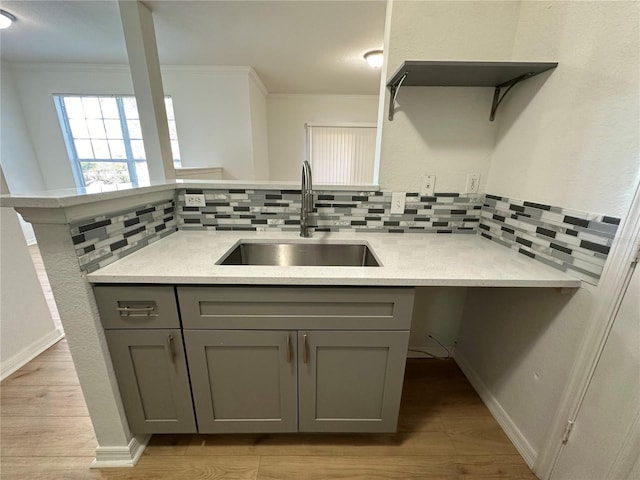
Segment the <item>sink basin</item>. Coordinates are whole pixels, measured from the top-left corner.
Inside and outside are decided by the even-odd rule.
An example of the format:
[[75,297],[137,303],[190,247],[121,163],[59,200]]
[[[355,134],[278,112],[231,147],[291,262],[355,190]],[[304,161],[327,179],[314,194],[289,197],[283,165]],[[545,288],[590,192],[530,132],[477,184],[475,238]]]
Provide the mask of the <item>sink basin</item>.
[[277,266],[343,266],[374,267],[381,266],[370,248],[365,244],[306,243],[265,243],[241,242],[226,253],[216,264],[223,265],[254,265]]

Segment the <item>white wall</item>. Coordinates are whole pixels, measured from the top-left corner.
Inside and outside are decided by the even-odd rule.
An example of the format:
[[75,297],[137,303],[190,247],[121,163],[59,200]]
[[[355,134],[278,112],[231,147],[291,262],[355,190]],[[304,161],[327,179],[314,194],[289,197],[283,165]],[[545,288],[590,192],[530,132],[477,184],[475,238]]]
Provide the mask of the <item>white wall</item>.
[[[172,95],[183,162],[184,167],[223,167],[227,179],[254,179],[252,131],[249,95],[249,67],[188,67],[166,66],[162,68],[165,94]],[[52,97],[53,93],[100,94],[134,94],[128,67],[114,65],[52,64],[12,64],[2,66],[14,77],[17,97],[22,107],[26,124],[42,174],[45,189],[74,187],[74,182]],[[14,176],[9,173],[17,168],[10,165],[7,174],[10,185]],[[12,119],[12,111],[2,115]]]
[[567,2],[523,2],[513,50],[514,59],[558,61],[559,65],[553,73],[540,75],[516,87],[499,112],[498,140],[493,154],[487,192],[586,211],[618,216],[625,213],[640,176],[639,134],[640,130],[640,47],[638,27],[640,22],[638,2]]
[[251,70],[249,77],[249,93],[251,124],[251,129],[252,149],[254,168],[254,180],[269,180],[269,163],[268,138],[267,91],[255,71]]
[[[0,271],[0,378],[4,378],[19,368],[61,338],[62,333],[55,327],[22,232],[17,215],[12,208],[0,208],[0,263],[2,267]],[[1,193],[8,193],[3,173],[0,178],[2,186]]]
[[[493,92],[491,88],[401,87],[397,97],[395,118],[391,123],[388,119],[389,90],[385,88],[385,111],[381,151],[380,184],[384,189],[406,191],[423,191],[423,175],[436,175],[435,190],[442,192],[463,192],[467,173],[480,173],[480,192],[484,191],[498,124],[488,120]],[[517,25],[520,2],[506,2],[394,1],[391,11],[387,72],[383,74],[388,80],[405,60],[445,60],[500,61],[510,60],[512,47]]]
[[280,181],[300,181],[301,162],[306,159],[306,133],[305,124],[311,122],[377,122],[377,112],[378,96],[374,95],[269,95],[267,99],[268,111],[268,134],[270,173],[271,180]]
[[[625,214],[638,181],[640,164],[638,146],[640,105],[638,101],[639,5],[620,2],[523,2],[514,43],[514,60],[558,60],[559,66],[555,72],[532,79],[519,86],[498,114],[499,129],[497,145],[492,156],[487,191],[495,194],[617,216]],[[584,285],[575,295],[563,297],[551,291],[546,294],[516,290],[470,292],[459,336],[458,353],[472,369],[471,375],[488,388],[488,394],[505,413],[503,419],[515,429],[516,435],[529,451],[532,464],[545,445],[545,435],[550,422],[539,422],[554,417],[579,345],[593,306],[603,294],[600,288]]]

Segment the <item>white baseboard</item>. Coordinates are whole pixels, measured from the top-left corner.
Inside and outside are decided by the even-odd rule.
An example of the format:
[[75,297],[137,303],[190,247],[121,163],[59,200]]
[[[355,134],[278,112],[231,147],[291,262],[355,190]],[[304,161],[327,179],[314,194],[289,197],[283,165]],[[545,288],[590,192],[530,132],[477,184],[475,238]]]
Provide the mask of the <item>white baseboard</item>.
[[455,350],[454,359],[485,404],[530,468],[533,469],[538,453],[527,440],[511,418],[469,363],[459,350]]
[[64,333],[60,330],[56,328],[24,348],[12,357],[2,363],[0,370],[0,380],[3,380],[25,365],[46,350],[59,341],[64,337]]
[[151,435],[139,435],[133,437],[127,446],[107,446],[103,447],[99,446],[96,449],[96,456],[89,468],[112,468],[131,467],[135,466],[145,449]]

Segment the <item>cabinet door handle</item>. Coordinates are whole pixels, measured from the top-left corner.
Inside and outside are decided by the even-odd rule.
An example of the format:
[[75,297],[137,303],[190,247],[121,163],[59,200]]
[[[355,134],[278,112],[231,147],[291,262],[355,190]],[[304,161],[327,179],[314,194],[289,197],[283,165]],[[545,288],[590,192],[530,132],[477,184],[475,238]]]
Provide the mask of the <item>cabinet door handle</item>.
[[309,354],[308,341],[307,334],[303,334],[303,360],[304,364],[309,363]]
[[287,363],[291,363],[292,361],[292,351],[291,340],[291,336],[289,333],[287,336]]
[[173,337],[171,334],[167,336],[167,341],[166,339],[168,350],[170,355],[171,363],[175,363],[176,354],[173,341]]
[[155,308],[154,304],[149,306],[135,307],[128,306],[122,307],[116,307],[116,311],[120,312],[120,316],[125,317],[143,317],[158,316],[158,314],[154,312]]

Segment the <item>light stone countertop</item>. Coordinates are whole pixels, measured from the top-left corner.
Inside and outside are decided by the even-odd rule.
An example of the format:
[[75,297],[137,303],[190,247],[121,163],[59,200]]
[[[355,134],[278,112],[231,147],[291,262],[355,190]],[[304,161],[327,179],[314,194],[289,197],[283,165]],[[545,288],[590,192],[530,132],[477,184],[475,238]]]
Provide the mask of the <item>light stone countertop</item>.
[[[503,287],[553,287],[576,288],[580,286],[580,280],[476,235],[348,233],[314,233],[312,238],[303,239],[295,232],[251,232],[179,231],[88,275],[88,281],[95,283],[199,284],[294,285],[377,286],[480,286]],[[234,266],[216,265],[217,261],[240,240],[274,242],[297,242],[356,243],[361,241],[369,245],[381,263],[382,267],[328,267]]]

